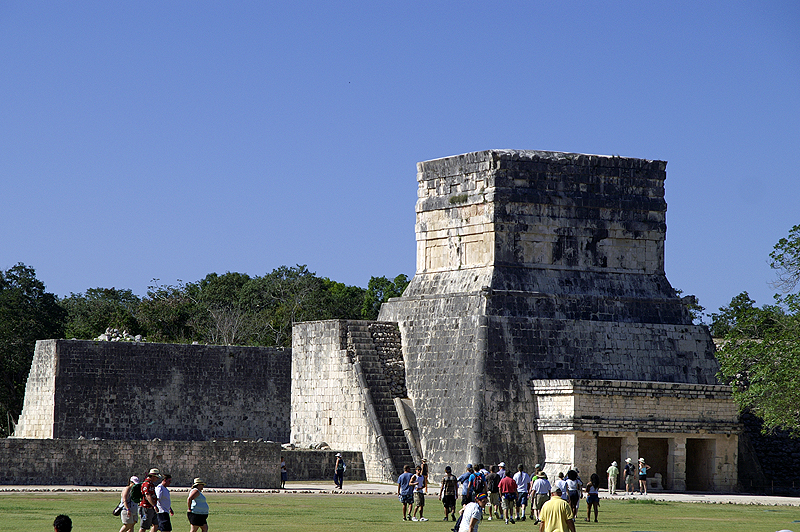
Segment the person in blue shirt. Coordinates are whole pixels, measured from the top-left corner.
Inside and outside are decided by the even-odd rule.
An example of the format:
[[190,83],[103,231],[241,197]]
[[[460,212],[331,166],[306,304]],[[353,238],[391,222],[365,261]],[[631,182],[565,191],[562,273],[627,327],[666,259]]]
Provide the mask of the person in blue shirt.
[[403,474],[398,477],[398,497],[403,506],[403,521],[411,520],[411,518],[413,507],[413,490],[414,486],[410,484],[413,475],[411,474],[409,465],[405,465]]

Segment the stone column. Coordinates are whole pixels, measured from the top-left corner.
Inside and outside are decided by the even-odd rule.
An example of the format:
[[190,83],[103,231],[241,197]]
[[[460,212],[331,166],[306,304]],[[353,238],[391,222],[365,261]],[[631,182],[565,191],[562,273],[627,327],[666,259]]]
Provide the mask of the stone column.
[[668,462],[669,480],[663,488],[679,491],[686,491],[686,435],[678,435],[669,439],[668,446]]

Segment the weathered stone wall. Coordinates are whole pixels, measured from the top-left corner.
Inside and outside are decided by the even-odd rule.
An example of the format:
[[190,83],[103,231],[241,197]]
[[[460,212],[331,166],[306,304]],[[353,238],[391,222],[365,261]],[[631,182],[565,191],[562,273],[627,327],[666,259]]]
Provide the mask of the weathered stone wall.
[[[391,460],[386,438],[381,431],[380,422],[374,407],[369,389],[363,375],[359,375],[353,354],[348,352],[348,324],[369,323],[343,320],[322,321],[298,323],[293,325],[291,420],[291,442],[300,447],[324,442],[333,447],[362,452],[367,478],[371,481],[394,481],[395,467]],[[383,363],[390,359],[384,356]]]
[[135,474],[143,478],[149,469],[154,467],[172,475],[175,486],[190,486],[194,477],[201,477],[212,487],[275,488],[280,487],[280,445],[276,443],[238,441],[207,441],[201,442],[32,439],[9,438],[0,440],[0,456],[3,466],[0,470],[0,484],[31,485],[76,485],[119,486],[126,485],[129,477]]
[[217,438],[247,438],[287,442],[290,434],[289,424],[291,355],[289,350],[268,348],[63,340],[38,341],[27,385],[25,400],[15,438],[95,438],[125,440],[153,439],[202,441]]
[[695,325],[664,275],[664,244],[666,235],[665,162],[551,152],[492,150],[418,163],[417,272],[403,295],[383,305],[379,320],[398,322],[402,334],[409,396],[414,402],[423,448],[436,476],[448,465],[472,462],[536,463],[542,450],[532,432],[537,415],[529,384],[532,379],[588,379],[633,380],[713,385],[717,368],[713,345],[706,329]]
[[320,480],[331,480],[336,453],[341,452],[348,466],[344,482],[366,480],[362,453],[347,451],[323,450],[281,450],[280,445],[272,442],[228,441],[195,442],[161,441],[68,440],[0,438],[0,484],[17,485],[58,485],[121,486],[126,484],[129,477],[135,474],[143,478],[150,468],[155,467],[173,476],[174,486],[190,486],[194,477],[201,477],[213,488],[277,489],[280,485],[280,455],[286,459],[289,481]]

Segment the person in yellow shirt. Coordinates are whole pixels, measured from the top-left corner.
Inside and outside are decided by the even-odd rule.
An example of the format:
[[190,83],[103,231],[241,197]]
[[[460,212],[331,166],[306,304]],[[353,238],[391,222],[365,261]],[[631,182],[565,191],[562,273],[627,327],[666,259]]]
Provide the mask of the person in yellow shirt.
[[561,498],[561,488],[553,486],[551,493],[551,498],[545,503],[540,512],[540,532],[576,532],[574,521],[574,516],[571,508],[570,503]]

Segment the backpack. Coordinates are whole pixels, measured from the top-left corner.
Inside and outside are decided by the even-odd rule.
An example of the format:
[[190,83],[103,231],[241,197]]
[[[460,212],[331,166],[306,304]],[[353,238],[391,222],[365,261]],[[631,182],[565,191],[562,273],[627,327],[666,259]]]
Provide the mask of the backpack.
[[472,493],[476,494],[485,492],[485,481],[483,475],[480,473],[476,473],[472,488]]
[[130,492],[131,500],[138,505],[141,501],[143,496],[142,493],[142,483],[137,483],[139,484],[134,484],[131,488]]

